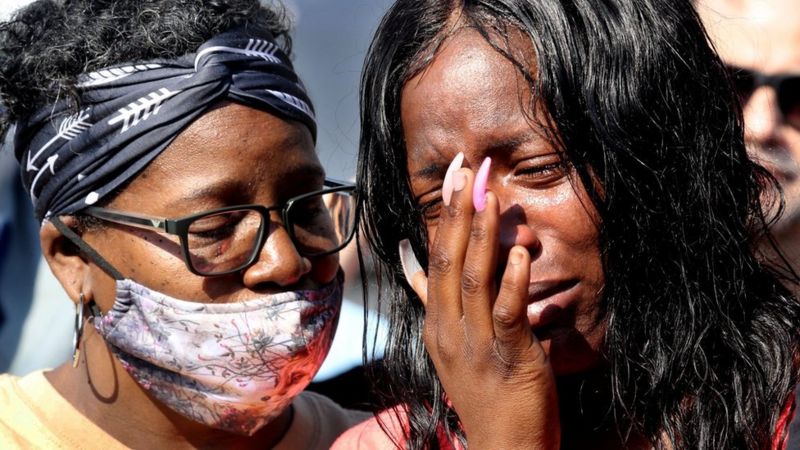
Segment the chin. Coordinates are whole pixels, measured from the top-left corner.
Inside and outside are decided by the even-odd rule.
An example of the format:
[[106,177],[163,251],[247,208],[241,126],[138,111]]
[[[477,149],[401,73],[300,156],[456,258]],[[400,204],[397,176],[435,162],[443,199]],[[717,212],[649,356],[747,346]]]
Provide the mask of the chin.
[[536,329],[535,333],[549,359],[556,376],[570,375],[588,371],[601,365],[602,357],[600,349],[600,344],[602,337],[591,336],[583,334],[573,328]]

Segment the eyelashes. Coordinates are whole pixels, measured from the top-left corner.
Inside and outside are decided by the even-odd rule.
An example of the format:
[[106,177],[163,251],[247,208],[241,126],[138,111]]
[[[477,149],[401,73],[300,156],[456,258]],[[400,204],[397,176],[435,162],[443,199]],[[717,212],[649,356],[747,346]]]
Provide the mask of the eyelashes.
[[566,164],[560,161],[553,163],[521,170],[518,172],[517,176],[521,176],[529,178],[544,178],[554,176],[562,176],[566,174],[568,168]]
[[438,218],[440,209],[443,203],[442,197],[436,197],[436,198],[426,202],[419,204],[417,207],[418,212],[423,219],[427,222],[429,222]]

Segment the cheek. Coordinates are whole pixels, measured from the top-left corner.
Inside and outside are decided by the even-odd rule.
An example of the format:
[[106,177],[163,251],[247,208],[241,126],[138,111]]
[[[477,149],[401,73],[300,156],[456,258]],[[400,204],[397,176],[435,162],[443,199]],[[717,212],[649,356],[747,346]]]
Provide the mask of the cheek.
[[599,260],[599,218],[593,205],[583,191],[577,192],[570,183],[566,182],[538,195],[532,194],[528,190],[527,195],[518,196],[525,199],[524,208],[527,214],[528,224],[539,233],[545,251],[547,246],[548,242],[564,251],[571,253],[589,253],[585,256],[594,257]]
[[[124,276],[155,290],[180,299],[202,300],[209,296],[202,289],[204,277],[198,277],[190,273],[181,255],[179,244],[157,234],[138,230],[127,232],[116,230],[108,230],[92,245],[99,253]],[[112,277],[106,276],[113,282]]]
[[311,278],[318,283],[323,284],[331,282],[336,276],[340,268],[338,254],[334,254],[312,259]]
[[138,241],[128,247],[130,260],[125,262],[129,268],[131,277],[138,281],[140,280],[150,287],[166,293],[174,292],[180,298],[191,298],[199,296],[194,292],[199,291],[204,278],[193,275],[186,265],[181,253],[180,247],[177,243],[159,235],[149,234],[133,237]]
[[101,311],[107,311],[111,309],[116,298],[116,284],[115,280],[96,265],[92,265],[90,272],[91,282],[91,293],[93,301],[97,304]]

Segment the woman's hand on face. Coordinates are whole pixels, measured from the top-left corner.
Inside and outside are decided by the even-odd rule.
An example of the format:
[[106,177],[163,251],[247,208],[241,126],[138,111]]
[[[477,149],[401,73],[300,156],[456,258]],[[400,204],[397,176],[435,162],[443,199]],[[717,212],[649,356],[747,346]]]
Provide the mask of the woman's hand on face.
[[[445,194],[435,238],[430,252],[428,278],[421,272],[411,273],[410,283],[425,305],[426,312],[424,341],[445,390],[462,423],[471,449],[521,448],[542,449],[558,449],[560,444],[560,428],[555,380],[548,358],[531,329],[527,318],[528,290],[530,275],[530,253],[525,247],[515,246],[510,251],[501,281],[497,287],[496,277],[499,248],[499,211],[497,198],[491,191],[484,194],[488,162],[485,169],[479,171],[476,182],[471,170],[462,168],[452,174],[453,196]],[[476,211],[475,204],[484,208]]]

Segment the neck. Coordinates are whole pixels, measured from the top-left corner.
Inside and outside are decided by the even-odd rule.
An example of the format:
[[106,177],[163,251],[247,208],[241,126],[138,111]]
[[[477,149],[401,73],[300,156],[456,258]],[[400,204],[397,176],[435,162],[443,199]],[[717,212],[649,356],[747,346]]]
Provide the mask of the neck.
[[590,448],[598,450],[649,450],[652,446],[642,437],[628,432],[628,425],[617,422],[612,409],[612,398],[609,382],[605,374],[598,371],[576,375],[560,376],[557,381],[562,432],[562,443],[561,448],[565,450]]
[[272,447],[280,441],[288,429],[292,419],[291,408],[287,408],[276,418],[257,431],[253,436],[243,436],[212,428],[189,420],[171,410],[152,397],[131,378],[111,352],[103,339],[88,324],[85,328],[80,365],[76,369],[68,362],[45,375],[60,394],[87,418],[123,444],[132,448],[166,448],[183,449],[204,447],[245,449]]

